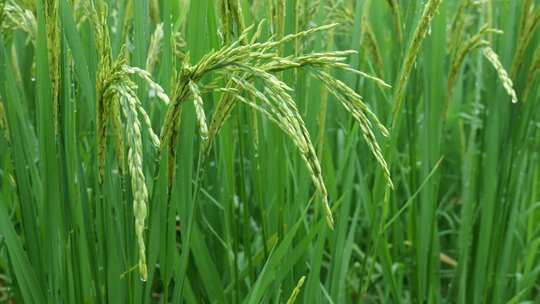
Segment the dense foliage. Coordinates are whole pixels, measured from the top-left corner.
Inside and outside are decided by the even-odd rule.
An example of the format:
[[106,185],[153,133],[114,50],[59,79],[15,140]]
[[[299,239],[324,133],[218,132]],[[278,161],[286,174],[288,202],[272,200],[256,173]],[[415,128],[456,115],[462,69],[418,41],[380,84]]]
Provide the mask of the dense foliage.
[[540,4],[535,0],[175,0],[0,0],[0,302],[19,303],[532,303],[540,302],[539,254],[540,236],[540,113]]

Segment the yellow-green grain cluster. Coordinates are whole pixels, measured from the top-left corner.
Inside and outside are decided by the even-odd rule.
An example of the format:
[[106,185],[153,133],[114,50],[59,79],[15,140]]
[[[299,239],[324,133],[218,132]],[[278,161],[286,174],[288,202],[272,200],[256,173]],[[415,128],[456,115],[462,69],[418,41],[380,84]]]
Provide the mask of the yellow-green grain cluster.
[[[175,140],[175,129],[179,124],[181,106],[191,95],[195,103],[197,118],[202,137],[208,132],[207,140],[202,145],[203,155],[207,155],[212,143],[235,104],[236,99],[257,110],[280,127],[289,137],[298,149],[309,171],[316,190],[321,197],[328,225],[333,227],[333,219],[328,200],[327,190],[323,178],[321,166],[303,119],[291,94],[293,90],[273,74],[286,70],[303,68],[323,83],[355,118],[360,125],[363,136],[373,154],[381,166],[388,183],[392,185],[389,171],[372,128],[372,121],[383,135],[387,137],[388,133],[384,126],[367,106],[359,95],[339,80],[333,78],[323,70],[327,67],[358,74],[387,88],[391,87],[383,80],[352,68],[343,62],[353,51],[335,51],[321,53],[301,54],[284,57],[278,54],[281,46],[288,42],[296,41],[317,33],[333,29],[337,24],[325,25],[308,29],[294,34],[290,34],[276,40],[271,39],[264,42],[256,42],[262,31],[263,24],[261,22],[253,34],[253,26],[246,28],[234,42],[204,56],[199,62],[192,66],[186,60],[166,113],[161,134],[161,143],[167,143],[168,155],[175,155],[172,151]],[[197,83],[209,72],[228,80],[224,93],[212,117],[210,126],[206,127],[206,120],[199,89]],[[263,82],[263,89],[259,89],[251,83],[255,78]],[[173,165],[169,162],[169,183],[172,183]],[[251,98],[243,97],[242,92],[247,93]],[[168,161],[174,161],[173,156]]]
[[518,99],[513,87],[513,83],[509,76],[507,72],[500,61],[498,55],[489,47],[483,47],[483,54],[489,61],[493,66],[497,72],[499,79],[507,93],[511,98],[512,103],[517,103]]

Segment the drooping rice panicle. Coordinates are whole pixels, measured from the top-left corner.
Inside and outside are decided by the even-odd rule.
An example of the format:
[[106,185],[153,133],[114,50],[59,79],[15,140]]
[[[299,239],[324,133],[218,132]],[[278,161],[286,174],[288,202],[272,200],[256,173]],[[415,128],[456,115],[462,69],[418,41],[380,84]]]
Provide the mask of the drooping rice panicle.
[[[265,105],[254,107],[272,119],[285,133],[289,135],[299,150],[302,157],[311,174],[312,180],[318,192],[322,198],[323,206],[327,222],[329,227],[333,227],[334,223],[327,196],[327,191],[325,187],[319,162],[304,123],[292,98],[287,92],[291,90],[288,86],[276,78],[276,77],[261,70],[253,70],[257,77],[266,82],[264,92],[259,91],[247,81],[234,79],[232,80],[238,85],[255,97],[263,101]],[[253,104],[243,99],[241,99],[249,105]]]
[[477,34],[471,37],[462,43],[458,44],[457,50],[454,56],[453,56],[450,70],[447,83],[448,90],[450,93],[453,91],[454,83],[458,74],[459,69],[465,59],[466,55],[479,48],[488,45],[488,42],[482,39],[484,34],[490,31],[489,27],[486,24]]
[[[146,262],[146,247],[144,239],[144,232],[147,213],[148,194],[143,169],[143,152],[141,133],[141,122],[138,115],[142,115],[142,122],[148,131],[150,140],[156,148],[160,148],[160,139],[153,131],[150,119],[142,105],[136,93],[137,85],[130,79],[130,75],[136,75],[144,80],[148,85],[150,90],[165,104],[169,104],[169,99],[162,88],[151,79],[151,74],[145,70],[127,65],[127,56],[125,48],[121,49],[117,58],[113,61],[107,21],[107,10],[104,3],[99,1],[97,10],[93,5],[89,6],[93,17],[92,21],[99,58],[99,68],[97,74],[96,88],[97,94],[97,129],[98,175],[101,184],[105,173],[105,159],[108,123],[112,123],[115,150],[120,171],[124,174],[124,142],[122,134],[124,128],[128,152],[128,170],[130,174],[133,196],[133,206],[135,221],[135,228],[139,258],[138,267],[142,281],[147,281],[148,272]],[[125,118],[125,123],[121,123],[120,108]]]
[[[126,140],[128,147],[128,167],[131,177],[133,196],[133,204],[135,219],[135,227],[139,252],[139,271],[141,278],[144,282],[147,278],[146,254],[144,236],[145,222],[147,214],[147,209],[148,195],[143,172],[143,161],[141,131],[141,123],[138,117],[138,113],[142,116],[144,124],[148,130],[150,139],[154,146],[158,148],[160,145],[159,137],[153,132],[150,120],[146,112],[142,107],[135,92],[137,87],[134,82],[129,79],[128,75],[135,73],[141,73],[135,68],[129,67],[123,64],[123,59],[119,63],[115,63],[117,74],[106,83],[106,91],[103,96],[108,102],[104,105],[106,108],[105,113],[113,113],[118,116],[117,106],[112,102],[119,102],[126,121]],[[123,154],[123,147],[118,146],[122,140],[115,134],[115,148],[118,155]],[[111,117],[115,133],[117,135],[120,122],[119,117]],[[117,156],[120,162],[123,160],[123,156]],[[118,164],[121,169],[123,164]]]
[[37,34],[37,22],[36,18],[34,14],[31,10],[21,7],[18,2],[12,0],[8,0],[4,2],[4,6],[2,9],[2,21],[0,25],[0,30],[3,32],[9,31],[20,30],[28,34],[28,41],[35,43],[36,38]]
[[513,87],[513,83],[509,76],[507,72],[500,61],[498,56],[492,49],[488,46],[483,48],[483,53],[485,57],[489,60],[497,72],[499,79],[503,85],[503,86],[507,93],[511,98],[512,103],[517,103],[518,99]]
[[[389,186],[393,188],[393,184],[388,166],[382,154],[382,152],[373,133],[371,123],[366,114],[373,118],[377,117],[364,105],[360,96],[355,92],[340,81],[333,78],[325,72],[317,71],[312,71],[327,87],[329,92],[333,94],[336,98],[353,116],[358,122],[361,128],[362,134],[372,153],[374,155],[383,171],[384,175]],[[384,136],[388,136],[388,132],[384,126],[378,120],[374,120],[377,126]]]
[[500,31],[490,28],[487,24],[482,27],[478,33],[461,43],[459,45],[453,55],[450,67],[450,71],[448,75],[447,86],[447,93],[445,99],[443,108],[444,116],[445,118],[447,115],[447,110],[450,102],[453,96],[454,89],[457,79],[459,75],[459,71],[467,55],[476,50],[485,47],[489,45],[488,41],[483,39],[484,36],[489,33],[501,33]]
[[137,116],[138,111],[137,107],[138,101],[132,87],[119,87],[120,100],[125,117],[127,126],[126,131],[128,146],[128,167],[131,177],[131,183],[133,191],[133,207],[135,219],[135,228],[137,241],[139,252],[139,272],[143,281],[146,281],[148,276],[146,261],[146,247],[144,239],[145,220],[147,216],[147,204],[148,196],[143,169],[143,155],[142,150],[141,127],[139,120]]
[[[356,70],[343,63],[349,55],[355,53],[351,51],[340,51],[294,55],[283,57],[279,55],[280,45],[323,31],[334,29],[336,24],[325,25],[308,29],[276,40],[271,39],[265,42],[255,42],[256,37],[262,32],[260,23],[251,39],[247,39],[255,26],[250,26],[232,43],[202,57],[199,62],[191,66],[186,58],[175,88],[173,96],[167,110],[160,137],[161,143],[168,143],[169,155],[173,156],[169,160],[169,181],[172,182],[174,159],[173,145],[175,141],[175,129],[179,124],[181,105],[192,96],[195,100],[199,124],[203,130],[202,108],[197,105],[203,102],[195,96],[200,95],[200,89],[193,90],[194,85],[207,73],[216,73],[229,81],[208,127],[208,140],[204,141],[202,146],[203,156],[207,155],[212,143],[235,104],[235,100],[239,100],[259,111],[273,121],[291,138],[298,149],[312,177],[313,184],[322,198],[327,222],[332,228],[333,220],[319,162],[306,127],[294,101],[288,92],[292,90],[286,84],[271,74],[290,69],[305,68],[314,71],[314,76],[319,79],[333,92],[360,124],[363,136],[376,159],[383,169],[388,184],[393,187],[389,172],[372,129],[372,121],[384,136],[388,135],[387,129],[367,107],[359,95],[340,81],[332,78],[327,74],[317,74],[316,72],[327,67],[354,73],[376,82],[383,87],[391,87],[381,79]],[[250,94],[252,98],[263,102],[262,106],[242,97],[235,87]],[[249,83],[255,78],[263,81],[265,88],[261,92]],[[207,86],[208,90],[213,86]]]

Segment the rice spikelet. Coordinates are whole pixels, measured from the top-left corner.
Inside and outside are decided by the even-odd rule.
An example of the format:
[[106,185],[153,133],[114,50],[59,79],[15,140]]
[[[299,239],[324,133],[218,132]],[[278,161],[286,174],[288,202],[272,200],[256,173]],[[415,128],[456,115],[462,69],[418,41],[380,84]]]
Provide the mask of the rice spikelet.
[[302,276],[295,287],[290,296],[288,300],[287,299],[287,304],[293,304],[295,303],[297,298],[300,293],[302,287],[304,283],[306,277],[304,276]]
[[146,71],[151,74],[154,70],[155,65],[158,59],[161,48],[161,42],[163,38],[163,23],[159,23],[156,27],[151,37],[149,46],[148,48],[146,66]]
[[196,112],[196,115],[199,126],[200,135],[202,140],[205,141],[208,139],[208,129],[206,121],[206,116],[204,110],[203,101],[201,95],[200,97],[200,92],[197,86],[194,82],[190,81],[189,86],[194,99],[194,103]]

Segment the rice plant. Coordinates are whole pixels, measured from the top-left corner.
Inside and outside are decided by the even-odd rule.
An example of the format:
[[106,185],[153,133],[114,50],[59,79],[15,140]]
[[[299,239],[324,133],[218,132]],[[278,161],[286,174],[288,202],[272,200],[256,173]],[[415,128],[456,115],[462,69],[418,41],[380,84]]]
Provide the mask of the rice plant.
[[540,213],[540,125],[538,103],[540,96],[540,5],[537,1],[401,0],[177,0],[0,0],[0,302],[13,303],[532,303],[540,302],[540,230],[536,223]]

